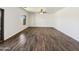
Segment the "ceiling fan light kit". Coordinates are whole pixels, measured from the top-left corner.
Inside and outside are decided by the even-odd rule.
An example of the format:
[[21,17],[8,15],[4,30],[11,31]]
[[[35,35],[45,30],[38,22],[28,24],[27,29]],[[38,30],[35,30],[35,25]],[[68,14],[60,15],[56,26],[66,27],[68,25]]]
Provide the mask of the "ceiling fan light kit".
[[40,14],[45,14],[42,12],[40,12]]

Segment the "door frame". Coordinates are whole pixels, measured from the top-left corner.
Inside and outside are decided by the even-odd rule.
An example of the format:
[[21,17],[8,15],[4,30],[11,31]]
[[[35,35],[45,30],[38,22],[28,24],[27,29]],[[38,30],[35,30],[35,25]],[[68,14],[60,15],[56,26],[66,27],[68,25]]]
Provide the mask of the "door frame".
[[0,8],[1,14],[1,42],[5,41],[4,40],[4,9]]

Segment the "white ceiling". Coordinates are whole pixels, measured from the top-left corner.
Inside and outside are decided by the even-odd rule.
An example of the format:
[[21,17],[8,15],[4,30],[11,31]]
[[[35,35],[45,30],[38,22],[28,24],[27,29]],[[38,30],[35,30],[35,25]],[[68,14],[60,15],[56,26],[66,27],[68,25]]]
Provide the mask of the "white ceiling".
[[25,10],[29,12],[36,13],[40,12],[41,9],[46,10],[47,13],[54,13],[63,8],[64,7],[24,7]]

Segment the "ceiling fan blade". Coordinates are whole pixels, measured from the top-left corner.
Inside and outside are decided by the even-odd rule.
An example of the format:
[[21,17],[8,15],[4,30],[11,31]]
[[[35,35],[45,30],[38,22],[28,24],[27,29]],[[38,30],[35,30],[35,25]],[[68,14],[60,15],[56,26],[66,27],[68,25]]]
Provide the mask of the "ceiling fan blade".
[[42,8],[40,12],[43,12],[43,10]]

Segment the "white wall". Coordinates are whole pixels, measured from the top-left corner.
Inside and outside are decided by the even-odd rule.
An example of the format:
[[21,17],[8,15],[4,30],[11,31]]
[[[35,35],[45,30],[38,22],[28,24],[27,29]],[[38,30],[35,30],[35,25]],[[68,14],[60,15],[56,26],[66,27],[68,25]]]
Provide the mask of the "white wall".
[[16,7],[3,7],[4,11],[5,9],[4,20],[4,40],[5,40],[17,33],[28,27],[27,25],[23,26],[25,25],[22,25],[22,21],[21,16],[23,15],[27,15],[27,21],[28,19],[28,13],[22,9],[20,8],[16,8],[18,7],[14,8]]
[[56,24],[54,17],[54,15],[52,14],[36,14],[32,13],[31,15],[30,13],[29,26],[34,27],[54,27]]
[[64,33],[79,41],[79,8],[77,7],[78,8],[74,7],[75,8],[70,7],[72,8],[65,8],[59,11],[55,14],[56,18],[56,23],[57,23],[55,27],[56,28],[63,32]]

